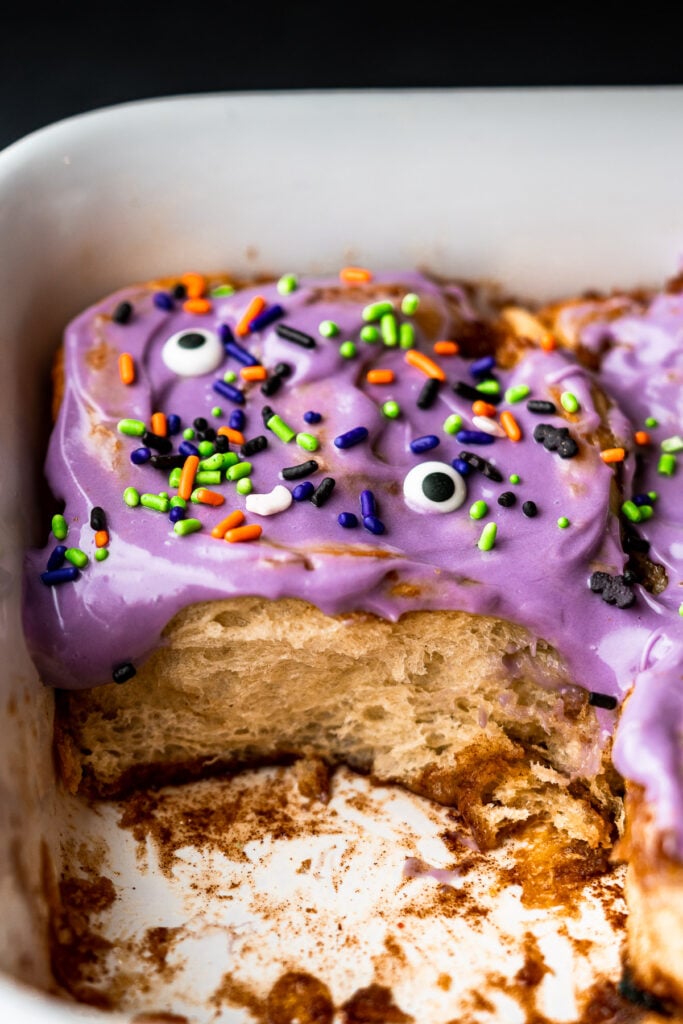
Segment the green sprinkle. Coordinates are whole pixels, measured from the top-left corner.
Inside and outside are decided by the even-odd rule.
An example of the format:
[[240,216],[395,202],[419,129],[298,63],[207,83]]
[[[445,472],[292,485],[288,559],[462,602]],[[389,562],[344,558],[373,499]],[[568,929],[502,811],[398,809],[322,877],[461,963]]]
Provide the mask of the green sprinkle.
[[55,514],[52,518],[51,524],[53,533],[56,539],[61,540],[65,539],[68,533],[68,526],[64,516],[61,514]]
[[578,399],[572,392],[565,391],[560,394],[560,402],[565,411],[572,413],[576,413],[580,409],[580,405]]
[[660,456],[658,464],[658,473],[667,476],[671,476],[674,474],[676,467],[676,458],[675,454],[669,453],[665,453]]
[[296,443],[302,448],[308,451],[317,451],[319,444],[317,437],[309,433],[301,432],[296,434]]
[[513,484],[520,484],[521,480],[520,476],[516,473],[512,473],[508,478],[509,482]]
[[652,490],[648,492],[647,493],[647,494],[650,499],[653,503],[657,501],[659,496],[657,491]]
[[[123,499],[126,505],[132,508],[138,506],[140,502],[140,496],[138,491],[134,487],[130,486],[123,491]],[[180,470],[178,470],[179,474]]]
[[237,492],[241,495],[245,496],[250,494],[253,489],[253,484],[251,480],[247,477],[237,480],[236,488]]
[[401,349],[410,349],[414,347],[415,341],[415,333],[413,325],[410,323],[404,322],[399,325],[399,345]]
[[387,312],[382,315],[380,319],[380,330],[384,344],[388,347],[396,347],[398,343],[398,323],[396,317],[393,312]]
[[230,467],[234,465],[239,462],[239,458],[236,452],[229,451],[224,453],[216,453],[221,454],[222,458],[222,469],[226,470]]
[[298,286],[298,279],[296,275],[292,273],[287,273],[280,277],[277,283],[277,290],[280,295],[286,295],[290,294],[296,290]]
[[170,498],[170,508],[179,507],[187,510],[187,500],[178,495],[174,495],[174,496]]
[[107,559],[109,555],[109,550],[105,547],[96,549],[94,557],[96,561],[101,562]]
[[169,509],[169,499],[153,493],[143,493],[140,497],[140,503],[145,507],[163,513],[167,513]]
[[198,443],[198,449],[199,455],[205,458],[211,456],[215,451],[215,446],[212,441],[207,440],[203,440]]
[[328,320],[323,320],[318,326],[319,333],[324,337],[331,338],[337,336],[340,330],[339,326],[334,321]]
[[221,470],[206,470],[204,471],[198,471],[195,476],[195,481],[198,486],[213,486],[221,483]]
[[169,492],[164,491],[160,492],[159,491],[159,496],[168,500],[170,497],[168,493]]
[[69,547],[64,553],[64,557],[72,564],[80,569],[84,568],[88,564],[89,560],[88,555],[78,547]]
[[481,519],[486,516],[489,510],[486,502],[480,499],[474,502],[470,508],[469,513],[470,517],[475,520]]
[[183,430],[182,434],[184,439],[189,441],[193,440],[195,436],[195,432],[193,428],[189,427]]
[[197,487],[191,492],[190,501],[193,503],[198,503],[199,501],[198,493],[204,489],[201,487]]
[[253,467],[251,462],[246,461],[239,462],[227,469],[226,476],[229,481],[236,481],[241,479],[250,475]]
[[170,471],[168,482],[170,489],[176,489],[179,485],[181,477],[182,471],[181,467],[176,467]]
[[622,514],[632,522],[637,523],[641,521],[641,514],[640,507],[631,500],[626,500],[621,507]]
[[341,343],[339,350],[340,354],[343,358],[350,359],[354,358],[358,352],[355,344],[352,340],[348,340]]
[[202,529],[202,524],[197,518],[186,518],[180,520],[174,524],[173,530],[177,535],[184,536],[198,531]]
[[640,511],[641,521],[651,519],[654,513],[654,510],[650,504],[644,504],[639,506]]
[[371,322],[379,320],[386,314],[393,314],[394,310],[393,304],[389,301],[380,301],[369,304],[362,309],[362,319],[366,322]]
[[659,426],[658,420],[654,417],[647,417],[644,422],[644,425],[649,428],[655,428]]
[[210,292],[211,297],[216,298],[227,297],[233,295],[236,289],[231,285],[227,283],[223,283],[213,287]]
[[411,316],[417,311],[419,304],[419,296],[414,293],[405,293],[401,302],[401,311],[404,315]]
[[486,394],[498,395],[500,392],[500,383],[496,380],[491,379],[482,381],[476,385],[476,390]]
[[483,529],[477,544],[478,548],[482,551],[489,551],[494,547],[497,534],[497,524],[494,522],[488,522]]
[[125,435],[139,437],[143,435],[147,429],[145,423],[141,420],[125,418],[118,421],[117,428],[119,432]]
[[447,417],[443,424],[443,429],[445,433],[452,435],[456,434],[462,427],[463,422],[462,418],[459,414],[453,413]]
[[377,343],[380,338],[380,331],[374,324],[365,324],[360,331],[360,339],[366,343],[371,344]]
[[296,432],[289,425],[284,422],[278,414],[273,414],[268,420],[266,424],[267,428],[271,430],[281,440],[285,443],[289,442],[296,436]]
[[394,400],[386,400],[382,406],[382,412],[384,416],[390,419],[395,419],[399,417],[401,409],[398,403]]
[[562,516],[557,519],[557,524],[559,528],[564,529],[568,528],[570,525],[570,520],[566,516]]
[[683,617],[683,603],[680,604],[678,611],[679,615]]
[[234,383],[237,379],[237,373],[232,370],[227,370],[223,377],[223,381],[226,383]]
[[662,450],[667,453],[676,453],[683,450],[683,437],[676,435],[663,440],[660,445]]
[[207,471],[222,470],[224,467],[223,455],[228,453],[211,453],[208,457],[201,460],[198,465],[198,471]]
[[508,388],[505,392],[505,400],[509,403],[516,403],[521,401],[529,395],[530,391],[530,387],[525,384],[519,384]]
[[219,418],[223,416],[223,412],[222,408],[218,406],[214,406],[211,410],[211,415],[216,418]]

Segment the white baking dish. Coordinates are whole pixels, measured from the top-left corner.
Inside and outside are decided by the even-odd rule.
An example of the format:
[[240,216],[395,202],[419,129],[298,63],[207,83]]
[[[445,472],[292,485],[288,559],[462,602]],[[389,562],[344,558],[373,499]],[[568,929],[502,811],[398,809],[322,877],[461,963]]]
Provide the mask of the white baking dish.
[[[47,375],[52,354],[67,320],[88,302],[132,281],[194,269],[228,269],[237,273],[332,272],[349,261],[389,269],[418,266],[450,274],[495,279],[516,293],[545,300],[583,288],[656,284],[676,270],[683,245],[683,87],[654,89],[346,92],[201,96],[140,102],[76,117],[31,135],[0,154],[0,261],[3,465],[0,498],[0,723],[0,970],[0,1019],[49,1023],[104,1019],[97,1010],[80,1010],[41,992],[50,988],[40,847],[45,846],[57,866],[64,828],[105,828],[64,800],[54,782],[51,755],[51,694],[43,690],[23,648],[18,613],[22,548],[42,537],[44,522],[37,513],[40,462],[47,429]],[[379,832],[392,833],[393,798],[380,794]],[[113,872],[136,872],[135,860],[121,842]],[[430,828],[419,807],[405,805],[400,814],[415,814],[414,830]],[[246,1021],[243,1011],[225,1006],[219,1021]],[[551,1009],[565,1018],[559,995]],[[507,1021],[514,1011],[498,1007]]]

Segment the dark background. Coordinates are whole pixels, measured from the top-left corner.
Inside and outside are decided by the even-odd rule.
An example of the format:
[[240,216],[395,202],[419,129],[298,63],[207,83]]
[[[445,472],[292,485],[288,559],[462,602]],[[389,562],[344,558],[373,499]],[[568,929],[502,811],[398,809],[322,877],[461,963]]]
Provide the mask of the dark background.
[[0,147],[55,120],[92,109],[134,99],[212,91],[399,87],[606,86],[683,84],[683,42],[681,5],[652,3],[629,9],[624,2],[595,4],[590,8],[552,2],[525,10],[524,5],[468,2],[359,3],[336,0],[332,3],[260,3],[248,0],[125,5],[71,1],[45,12],[33,5],[5,13],[0,23]]

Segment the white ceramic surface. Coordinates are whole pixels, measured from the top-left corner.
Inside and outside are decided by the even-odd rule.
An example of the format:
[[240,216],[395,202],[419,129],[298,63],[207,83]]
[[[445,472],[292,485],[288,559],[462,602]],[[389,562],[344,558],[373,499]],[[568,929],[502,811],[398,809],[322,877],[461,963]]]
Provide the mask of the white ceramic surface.
[[38,535],[37,496],[40,454],[46,430],[47,368],[64,323],[86,303],[133,280],[191,269],[230,269],[236,272],[331,271],[350,261],[393,269],[415,265],[450,274],[497,279],[513,291],[543,299],[585,288],[657,283],[676,269],[683,246],[683,88],[656,89],[348,92],[203,96],[140,102],[77,117],[38,132],[0,153],[0,330],[2,473],[0,496],[0,907],[0,1018],[18,1024],[102,1019],[95,1011],[79,1011],[32,992],[31,984],[47,984],[40,874],[41,841],[57,856],[59,820],[64,811],[53,784],[50,748],[51,698],[41,688],[22,645],[18,614],[21,550]]

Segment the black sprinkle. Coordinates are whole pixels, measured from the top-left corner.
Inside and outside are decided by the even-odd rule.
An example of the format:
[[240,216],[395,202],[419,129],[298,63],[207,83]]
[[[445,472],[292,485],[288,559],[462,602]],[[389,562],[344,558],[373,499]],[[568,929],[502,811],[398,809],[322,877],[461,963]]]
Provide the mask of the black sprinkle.
[[476,453],[466,451],[459,452],[458,458],[466,463],[473,468],[481,472],[489,479],[495,482],[502,482],[503,477],[499,470],[491,463]]
[[187,457],[177,453],[171,453],[169,454],[160,454],[152,455],[149,461],[151,466],[160,470],[169,471],[175,468],[182,468]]
[[209,441],[214,442],[217,436],[215,428],[211,426],[207,426],[206,428],[200,431],[197,431],[197,436],[198,440],[205,440]]
[[261,412],[263,423],[267,426],[268,422],[274,414],[274,410],[268,405],[264,405]]
[[635,602],[635,595],[631,588],[636,579],[631,572],[620,575],[614,575],[599,571],[593,573],[589,580],[589,585],[592,592],[600,594],[605,602],[620,608],[628,608]]
[[512,507],[516,504],[517,498],[515,494],[511,491],[507,491],[500,494],[497,500],[499,505],[506,508]]
[[122,684],[133,678],[136,674],[136,670],[133,664],[129,662],[126,662],[114,667],[112,674],[113,683]]
[[533,437],[535,441],[542,444],[546,450],[556,452],[562,458],[572,458],[578,454],[578,444],[570,435],[567,427],[558,427],[545,423],[540,423],[534,429]]
[[161,454],[167,454],[172,451],[173,445],[171,441],[166,437],[154,433],[150,431],[145,431],[141,438],[141,443],[146,446],[154,449]]
[[172,290],[172,294],[174,298],[178,300],[184,300],[187,296],[187,290],[186,286],[182,283],[177,283]]
[[439,393],[440,383],[437,378],[428,378],[423,385],[419,394],[417,401],[418,408],[426,410],[432,407]]
[[283,378],[288,378],[292,373],[292,367],[289,363],[281,362],[276,364],[273,373]]
[[215,441],[215,448],[216,452],[221,453],[225,453],[229,451],[229,441],[227,437],[223,434],[217,434]]
[[122,301],[116,307],[112,315],[112,320],[119,324],[126,324],[130,321],[133,311],[133,307],[131,303],[127,301]]
[[557,407],[553,402],[539,399],[529,399],[526,404],[526,408],[532,413],[548,415],[552,415],[557,413]]
[[609,710],[613,710],[617,705],[617,701],[616,697],[600,694],[596,692],[590,692],[589,694],[588,701],[589,705],[602,708]]
[[334,489],[336,481],[330,477],[325,477],[314,491],[310,498],[311,503],[318,507],[322,507],[329,499]]
[[90,516],[90,526],[95,531],[107,530],[107,522],[106,515],[103,508],[99,506],[96,506],[91,509]]
[[318,465],[316,460],[312,459],[298,465],[284,468],[281,471],[282,478],[286,480],[296,480],[304,478],[317,471]]
[[[461,397],[470,401],[483,400],[493,405],[499,404],[503,396],[499,393],[485,393],[463,381],[458,381],[453,386],[453,391]],[[485,379],[493,379],[489,377]]]
[[536,504],[532,500],[528,500],[523,503],[522,508],[523,514],[529,518],[532,518],[536,516],[538,511]]
[[277,374],[271,374],[262,384],[260,390],[264,396],[269,397],[276,393],[280,388],[283,382],[283,377]]
[[265,435],[259,435],[246,441],[241,448],[241,455],[247,457],[258,453],[264,450],[268,445],[268,441]]
[[281,337],[295,343],[304,348],[316,348],[316,342],[313,337],[286,324],[281,323],[276,326],[276,333]]
[[204,431],[208,426],[208,422],[206,418],[202,417],[196,417],[193,421],[193,427],[198,431]]

